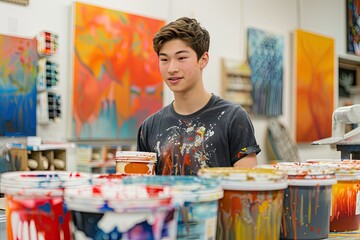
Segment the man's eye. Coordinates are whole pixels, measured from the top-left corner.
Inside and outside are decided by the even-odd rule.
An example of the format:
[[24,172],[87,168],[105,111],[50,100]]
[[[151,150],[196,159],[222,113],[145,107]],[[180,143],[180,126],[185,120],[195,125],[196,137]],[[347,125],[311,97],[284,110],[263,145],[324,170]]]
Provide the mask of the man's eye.
[[160,59],[161,62],[163,62],[167,61],[167,59]]

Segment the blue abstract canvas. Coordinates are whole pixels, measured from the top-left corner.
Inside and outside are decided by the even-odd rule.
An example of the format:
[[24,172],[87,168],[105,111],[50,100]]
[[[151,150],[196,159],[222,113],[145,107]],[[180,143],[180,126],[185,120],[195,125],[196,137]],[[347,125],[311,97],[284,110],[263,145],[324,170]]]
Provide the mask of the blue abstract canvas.
[[37,64],[39,57],[37,51],[37,44],[36,39],[30,39],[4,35],[0,35],[0,136],[36,136],[36,101],[37,91],[36,86],[37,70]]
[[283,63],[284,41],[283,36],[270,33],[259,29],[249,28],[248,31],[248,60],[252,73],[250,78],[253,85],[253,95],[254,103],[252,109],[253,115],[268,116],[278,116],[282,114],[283,79]]

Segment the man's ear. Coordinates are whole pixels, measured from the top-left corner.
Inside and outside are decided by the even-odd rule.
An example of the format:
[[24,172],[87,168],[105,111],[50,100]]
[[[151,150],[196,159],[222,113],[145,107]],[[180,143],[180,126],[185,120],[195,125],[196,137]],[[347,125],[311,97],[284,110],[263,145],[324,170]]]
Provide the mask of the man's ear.
[[207,65],[209,60],[209,56],[208,52],[205,52],[201,57],[199,60],[199,64],[201,69],[204,69]]

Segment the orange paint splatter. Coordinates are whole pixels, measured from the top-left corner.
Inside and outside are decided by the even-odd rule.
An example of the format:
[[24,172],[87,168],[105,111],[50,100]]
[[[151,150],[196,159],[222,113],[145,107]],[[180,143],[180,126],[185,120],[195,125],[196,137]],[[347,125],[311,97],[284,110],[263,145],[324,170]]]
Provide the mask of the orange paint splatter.
[[184,165],[189,166],[190,166],[191,163],[189,154],[186,154],[184,160]]

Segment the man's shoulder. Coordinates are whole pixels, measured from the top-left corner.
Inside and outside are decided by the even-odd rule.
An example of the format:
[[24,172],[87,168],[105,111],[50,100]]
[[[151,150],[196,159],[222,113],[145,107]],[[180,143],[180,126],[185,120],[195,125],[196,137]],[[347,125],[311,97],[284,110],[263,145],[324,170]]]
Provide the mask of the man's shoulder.
[[245,112],[245,110],[241,105],[237,104],[234,103],[219,96],[214,96],[213,107],[220,107],[228,111],[241,112]]

